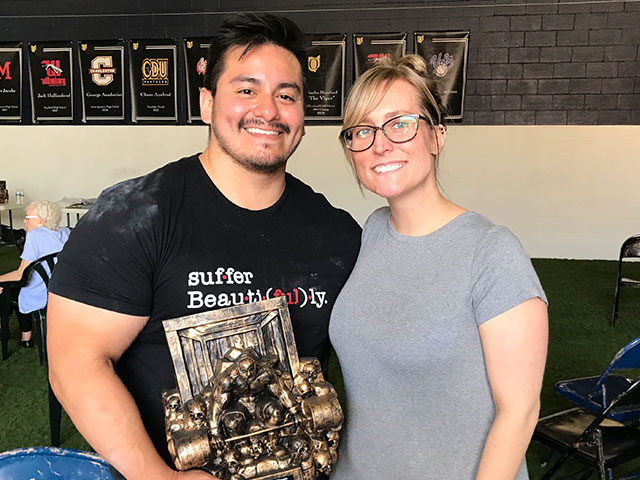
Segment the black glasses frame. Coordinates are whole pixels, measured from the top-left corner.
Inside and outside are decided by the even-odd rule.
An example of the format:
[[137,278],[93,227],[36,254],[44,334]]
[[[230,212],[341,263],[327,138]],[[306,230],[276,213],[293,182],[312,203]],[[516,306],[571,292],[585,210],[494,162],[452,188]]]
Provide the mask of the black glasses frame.
[[[429,119],[420,114],[402,114],[387,120],[380,126],[376,126],[364,124],[355,125],[351,127],[344,129],[340,132],[340,138],[344,145],[352,152],[360,152],[368,150],[374,144],[376,136],[378,130],[380,130],[390,142],[397,144],[405,143],[411,141],[417,134],[419,123],[419,121],[416,123],[416,127],[413,136],[405,140],[399,141],[391,139],[384,129],[386,125],[402,117],[414,117],[417,121],[421,119],[429,123]],[[353,149],[348,143],[346,139],[347,132],[358,127],[366,127],[372,129],[373,133],[371,143],[366,148],[360,149]]]

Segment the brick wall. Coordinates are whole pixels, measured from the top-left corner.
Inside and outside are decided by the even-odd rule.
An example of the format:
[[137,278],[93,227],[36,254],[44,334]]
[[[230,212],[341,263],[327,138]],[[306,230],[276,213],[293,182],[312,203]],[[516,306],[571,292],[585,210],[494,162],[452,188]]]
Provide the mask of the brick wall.
[[466,118],[464,123],[489,124],[640,124],[640,67],[638,54],[640,38],[640,2],[574,3],[561,2],[554,4],[495,8],[494,15],[480,18],[471,41],[467,96],[467,108],[474,113]]
[[[287,0],[265,2],[261,0],[218,1],[192,0],[111,0],[107,2],[90,2],[74,0],[0,0],[0,41],[28,41],[202,36],[214,33],[223,13],[231,11],[270,11],[288,16],[297,22],[306,33],[363,32],[384,32],[430,30],[464,29],[471,31],[464,124],[494,125],[515,124],[640,124],[640,0],[546,0],[542,1],[494,0],[386,1],[378,0],[357,1]],[[351,78],[352,59],[351,42],[347,42],[347,80]],[[184,121],[186,108],[180,105],[180,120]]]

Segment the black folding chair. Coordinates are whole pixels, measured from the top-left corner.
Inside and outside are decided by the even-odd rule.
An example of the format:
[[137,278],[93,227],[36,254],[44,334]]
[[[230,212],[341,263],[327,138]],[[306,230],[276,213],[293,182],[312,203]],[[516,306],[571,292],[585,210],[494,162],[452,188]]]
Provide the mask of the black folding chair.
[[[594,413],[582,408],[574,408],[550,415],[539,420],[533,435],[533,439],[561,454],[561,458],[548,470],[541,480],[549,480],[569,458],[575,459],[586,467],[585,479],[596,472],[601,480],[614,480],[613,468],[636,458],[640,458],[640,429],[638,424],[626,425],[609,418],[610,412],[640,388],[640,379],[637,379],[624,391],[612,400],[606,408],[599,413]],[[640,473],[617,478],[624,479],[640,478]]]
[[[37,273],[47,287],[57,258],[58,253],[53,253],[42,257],[32,262],[26,267],[20,280],[13,282],[1,282],[4,288],[22,288],[30,282],[34,273]],[[54,394],[49,383],[48,387],[51,440],[53,446],[60,446],[61,406]],[[46,344],[46,306],[31,313],[40,337],[38,349],[41,365],[48,366]],[[9,303],[11,296],[3,294],[4,300],[0,308],[2,343],[2,356],[4,361],[8,356],[8,325],[12,307],[17,309],[17,303]],[[48,269],[43,266],[47,265]]]
[[638,279],[623,277],[623,269],[624,259],[629,258],[640,258],[640,234],[629,237],[622,244],[620,251],[618,263],[618,270],[617,279],[614,302],[614,306],[612,320],[612,325],[614,327],[618,316],[619,306],[620,287],[629,287],[640,288],[640,279]]

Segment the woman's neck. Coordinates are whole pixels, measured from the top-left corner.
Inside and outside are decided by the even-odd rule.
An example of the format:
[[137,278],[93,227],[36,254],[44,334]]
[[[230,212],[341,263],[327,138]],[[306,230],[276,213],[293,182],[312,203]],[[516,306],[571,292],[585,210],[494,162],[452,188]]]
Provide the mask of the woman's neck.
[[409,236],[420,236],[427,235],[437,230],[465,211],[465,209],[442,196],[437,188],[430,193],[425,195],[418,201],[414,200],[408,201],[390,199],[389,204],[391,211],[391,217],[390,222],[395,231],[402,235]]

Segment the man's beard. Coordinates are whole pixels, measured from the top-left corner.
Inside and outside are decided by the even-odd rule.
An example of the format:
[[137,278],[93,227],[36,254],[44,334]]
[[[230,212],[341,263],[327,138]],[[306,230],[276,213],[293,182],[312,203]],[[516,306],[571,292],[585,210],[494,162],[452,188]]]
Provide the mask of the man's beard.
[[[212,118],[212,132],[220,149],[235,161],[249,170],[255,172],[267,174],[271,174],[276,172],[286,166],[288,159],[293,153],[299,145],[300,141],[294,145],[290,152],[277,156],[271,155],[268,150],[256,155],[245,154],[233,150],[229,142],[226,141],[217,128],[215,120]],[[257,127],[268,126],[279,129],[288,134],[291,131],[288,125],[278,122],[262,122],[241,120],[238,125],[239,130],[247,126],[253,125]]]

